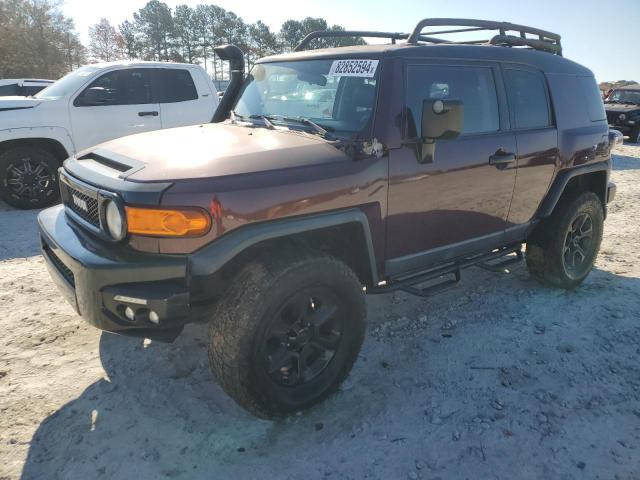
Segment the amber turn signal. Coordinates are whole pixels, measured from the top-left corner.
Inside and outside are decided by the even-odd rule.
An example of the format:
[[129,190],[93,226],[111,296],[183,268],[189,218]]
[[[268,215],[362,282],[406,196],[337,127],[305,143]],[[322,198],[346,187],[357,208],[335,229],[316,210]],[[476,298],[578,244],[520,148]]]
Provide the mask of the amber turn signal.
[[125,207],[127,218],[127,225],[128,233],[132,234],[152,236],[177,237],[193,237],[203,235],[209,231],[211,224],[211,219],[209,215],[205,210],[199,209],[162,209],[130,207]]

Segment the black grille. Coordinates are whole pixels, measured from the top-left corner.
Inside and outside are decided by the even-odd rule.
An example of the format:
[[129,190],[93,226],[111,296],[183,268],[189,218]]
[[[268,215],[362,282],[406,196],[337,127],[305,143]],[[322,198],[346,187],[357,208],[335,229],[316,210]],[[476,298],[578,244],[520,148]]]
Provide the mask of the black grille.
[[99,215],[99,206],[97,196],[93,196],[86,194],[66,183],[62,181],[61,188],[65,190],[63,196],[66,206],[86,221],[94,226],[99,228],[100,224]]
[[608,124],[613,125],[617,123],[618,118],[620,114],[620,112],[608,112],[610,111],[606,112],[607,116]]
[[73,273],[53,251],[49,246],[45,243],[43,247],[44,251],[52,262],[68,283],[75,287],[75,279]]

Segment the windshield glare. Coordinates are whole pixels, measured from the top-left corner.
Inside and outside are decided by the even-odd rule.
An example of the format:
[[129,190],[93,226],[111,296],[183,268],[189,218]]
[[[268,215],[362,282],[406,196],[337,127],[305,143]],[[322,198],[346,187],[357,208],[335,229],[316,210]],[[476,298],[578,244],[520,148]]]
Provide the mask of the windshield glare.
[[[278,117],[305,118],[333,132],[348,134],[361,133],[370,128],[375,101],[378,70],[377,61],[372,61],[370,69],[364,73],[343,67],[338,69],[335,61],[330,59],[305,61],[264,63],[255,66],[246,80],[234,110],[236,116],[246,118],[269,117],[274,123],[283,122],[290,126],[294,125]],[[350,71],[343,74],[329,74],[334,71]],[[345,60],[344,62],[364,62],[361,60]]]
[[84,66],[68,74],[48,87],[44,89],[35,95],[33,98],[53,100],[61,98],[74,92],[87,82],[89,78],[93,76],[96,71],[100,70],[100,67],[94,66]]
[[640,90],[636,91],[632,90],[616,90],[607,98],[607,102],[632,103],[640,105]]

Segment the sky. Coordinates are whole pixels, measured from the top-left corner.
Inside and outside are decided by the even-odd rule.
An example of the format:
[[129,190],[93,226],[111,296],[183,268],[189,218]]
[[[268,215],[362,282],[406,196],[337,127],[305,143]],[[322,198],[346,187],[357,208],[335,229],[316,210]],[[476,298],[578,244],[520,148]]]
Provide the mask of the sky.
[[[640,0],[619,0],[612,2],[601,0],[370,0],[214,0],[164,0],[172,8],[179,4],[194,6],[201,3],[212,3],[234,12],[250,24],[260,19],[276,32],[286,19],[301,19],[308,16],[325,18],[330,25],[337,24],[355,30],[411,31],[419,20],[426,17],[451,17],[506,21],[544,29],[561,35],[565,57],[589,67],[595,74],[598,81],[625,80],[640,80]],[[88,45],[88,28],[105,16],[114,26],[133,17],[133,13],[145,5],[147,0],[63,0],[62,9],[65,14],[73,19],[84,43]]]

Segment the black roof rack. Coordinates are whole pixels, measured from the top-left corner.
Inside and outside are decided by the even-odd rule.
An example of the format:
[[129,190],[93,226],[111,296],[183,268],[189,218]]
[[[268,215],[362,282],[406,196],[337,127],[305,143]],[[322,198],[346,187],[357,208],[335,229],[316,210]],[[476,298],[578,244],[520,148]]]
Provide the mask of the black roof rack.
[[[359,37],[368,38],[389,38],[394,45],[397,40],[406,40],[408,44],[432,43],[437,44],[456,44],[495,45],[511,47],[522,46],[555,54],[562,56],[561,36],[557,34],[536,28],[504,22],[489,21],[472,19],[446,18],[429,18],[419,21],[411,34],[396,32],[364,31],[315,31],[309,34],[295,47],[294,51],[300,51],[306,49],[312,40],[319,38]],[[433,36],[438,35],[480,31],[493,31],[498,33],[487,39],[463,41],[453,41]],[[428,27],[458,27],[456,28],[447,28],[423,33],[423,30]],[[528,38],[527,34],[537,36],[537,38]],[[517,35],[508,33],[517,31]]]
[[396,43],[396,40],[406,40],[410,34],[395,32],[360,31],[338,31],[340,30],[333,31],[327,30],[325,31],[315,31],[310,33],[295,47],[294,51],[300,51],[305,49],[311,41],[317,38],[328,38],[351,37],[383,38],[387,38],[391,40],[392,43]]
[[[457,42],[444,42],[447,43],[476,44],[487,44],[505,46],[524,46],[562,56],[561,39],[560,35],[536,28],[504,22],[489,21],[472,19],[446,18],[428,18],[419,21],[406,42],[410,44],[417,44],[434,35],[480,31],[497,31],[498,34],[489,39]],[[457,28],[446,28],[436,31],[422,32],[426,27],[459,27]],[[534,35],[539,38],[528,38],[527,34]],[[519,35],[512,35],[507,32],[517,32]]]
[[[386,38],[390,39],[392,44],[395,44],[397,40],[407,40],[411,34],[406,33],[394,32],[364,31],[315,31],[308,34],[294,49],[294,51],[301,51],[308,47],[309,43],[316,38],[329,38],[352,37],[377,38]],[[426,36],[420,34],[419,38],[421,42],[438,43],[450,43],[445,40]]]

